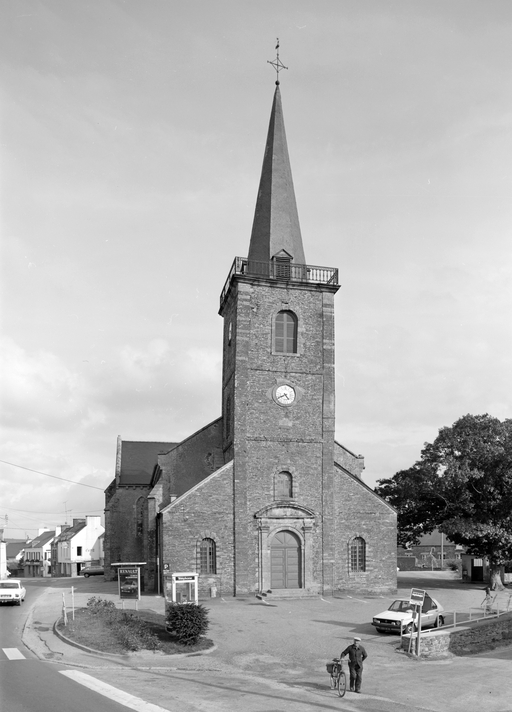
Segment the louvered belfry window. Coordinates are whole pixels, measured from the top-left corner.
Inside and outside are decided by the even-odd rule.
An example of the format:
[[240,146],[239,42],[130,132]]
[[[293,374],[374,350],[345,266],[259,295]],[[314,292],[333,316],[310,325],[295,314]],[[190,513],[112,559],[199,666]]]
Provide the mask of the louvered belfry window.
[[216,574],[216,545],[214,540],[210,538],[205,538],[201,541],[200,548],[200,574]]
[[297,353],[297,317],[292,311],[280,311],[277,315],[275,320],[274,349],[276,353]]
[[289,257],[274,257],[274,276],[278,279],[290,279],[291,275],[291,261]]

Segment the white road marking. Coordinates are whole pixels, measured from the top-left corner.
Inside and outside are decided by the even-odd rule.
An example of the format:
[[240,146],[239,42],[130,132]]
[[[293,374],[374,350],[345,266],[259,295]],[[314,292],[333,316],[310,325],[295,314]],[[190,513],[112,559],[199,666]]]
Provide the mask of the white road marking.
[[169,712],[169,710],[145,701],[115,687],[77,670],[61,670],[60,673],[80,684],[137,712]]
[[4,648],[3,651],[9,660],[17,660],[26,659],[24,655],[16,648]]

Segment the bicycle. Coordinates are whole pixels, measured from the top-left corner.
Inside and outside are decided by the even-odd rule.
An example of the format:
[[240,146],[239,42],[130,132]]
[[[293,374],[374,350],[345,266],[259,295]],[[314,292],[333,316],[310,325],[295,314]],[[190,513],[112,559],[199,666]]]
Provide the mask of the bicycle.
[[341,658],[334,658],[331,663],[327,663],[326,667],[330,675],[330,689],[337,689],[339,697],[343,697],[345,695],[347,683],[346,679],[346,675],[343,669],[343,662]]

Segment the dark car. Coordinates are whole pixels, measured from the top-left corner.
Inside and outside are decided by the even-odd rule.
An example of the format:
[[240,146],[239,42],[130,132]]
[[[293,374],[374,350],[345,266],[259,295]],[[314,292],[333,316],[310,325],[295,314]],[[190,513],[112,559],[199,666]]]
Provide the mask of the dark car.
[[120,586],[120,590],[122,593],[129,594],[136,593],[137,591],[137,583],[133,582],[126,582]]
[[89,566],[82,568],[79,574],[85,576],[83,577],[87,577],[95,575],[103,575],[104,573],[104,567],[102,566]]

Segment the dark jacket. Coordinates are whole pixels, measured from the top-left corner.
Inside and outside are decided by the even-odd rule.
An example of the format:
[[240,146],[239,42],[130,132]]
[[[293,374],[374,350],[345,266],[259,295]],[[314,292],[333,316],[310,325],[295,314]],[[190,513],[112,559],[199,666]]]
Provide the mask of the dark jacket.
[[367,654],[365,648],[360,645],[356,648],[355,644],[350,644],[341,654],[342,658],[346,655],[350,656],[349,657],[349,665],[352,666],[363,667],[363,661],[367,658]]

